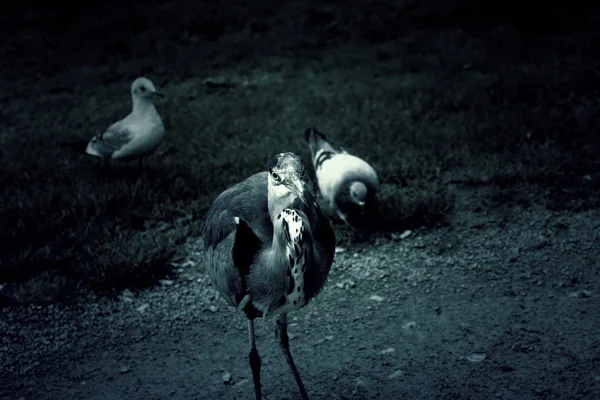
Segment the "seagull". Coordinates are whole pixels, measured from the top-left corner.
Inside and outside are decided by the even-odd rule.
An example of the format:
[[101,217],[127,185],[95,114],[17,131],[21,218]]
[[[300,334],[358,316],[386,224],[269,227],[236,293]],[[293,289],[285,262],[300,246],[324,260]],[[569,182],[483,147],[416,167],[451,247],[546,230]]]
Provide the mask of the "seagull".
[[163,97],[165,96],[157,91],[152,81],[144,77],[139,77],[131,84],[132,112],[124,118],[110,125],[104,132],[93,137],[89,141],[64,143],[63,147],[70,147],[80,152],[105,159],[127,160],[137,158],[141,166],[143,156],[150,154],[160,145],[165,133],[163,122],[154,105],[153,100],[154,96]]
[[333,261],[335,249],[335,235],[328,221],[322,213],[306,183],[304,163],[298,155],[288,152],[278,154],[269,161],[267,171],[257,173],[227,189],[218,196],[209,210],[203,228],[203,250],[205,266],[209,277],[218,291],[229,304],[244,312],[248,320],[249,344],[249,361],[252,372],[256,399],[261,400],[260,366],[261,361],[256,347],[254,329],[254,318],[276,316],[276,337],[298,386],[302,399],[307,400],[308,396],[290,352],[287,330],[287,314],[305,306],[318,294],[325,284]]
[[341,147],[336,149],[327,141],[325,135],[314,128],[308,128],[305,132],[305,138],[309,146],[318,186],[320,192],[331,208],[347,225],[354,227],[365,222],[365,217],[368,211],[372,210],[379,187],[379,183],[377,173],[366,161],[349,153]]

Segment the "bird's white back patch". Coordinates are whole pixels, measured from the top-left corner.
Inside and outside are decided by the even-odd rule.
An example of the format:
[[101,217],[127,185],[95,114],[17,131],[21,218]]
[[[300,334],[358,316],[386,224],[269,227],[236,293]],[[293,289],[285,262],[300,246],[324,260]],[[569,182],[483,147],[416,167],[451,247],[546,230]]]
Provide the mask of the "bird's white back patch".
[[314,166],[315,170],[317,170],[321,168],[324,162],[325,162],[335,156],[337,153],[333,151],[323,150],[319,150],[316,154],[314,160]]
[[323,197],[331,203],[339,185],[343,182],[346,177],[352,175],[357,175],[377,182],[378,180],[376,173],[372,167],[365,161],[355,156],[345,153],[339,153],[323,161],[320,167],[315,172],[319,189]]

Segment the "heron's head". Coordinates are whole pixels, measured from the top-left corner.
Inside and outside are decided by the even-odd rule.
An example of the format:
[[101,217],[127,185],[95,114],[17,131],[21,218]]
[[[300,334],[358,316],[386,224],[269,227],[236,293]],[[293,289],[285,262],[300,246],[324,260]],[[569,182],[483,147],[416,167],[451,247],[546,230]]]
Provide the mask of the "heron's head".
[[270,207],[275,206],[278,213],[284,208],[290,207],[297,199],[305,203],[305,195],[304,190],[306,175],[306,170],[303,160],[297,155],[290,152],[278,154],[271,159],[268,164],[268,195]]
[[350,196],[351,200],[362,208],[364,208],[367,194],[367,188],[363,183],[359,181],[354,181],[350,186]]
[[155,87],[153,83],[148,79],[144,77],[139,77],[132,83],[131,88],[132,97],[135,99],[145,100],[152,101],[154,96],[164,97],[164,95],[158,92]]

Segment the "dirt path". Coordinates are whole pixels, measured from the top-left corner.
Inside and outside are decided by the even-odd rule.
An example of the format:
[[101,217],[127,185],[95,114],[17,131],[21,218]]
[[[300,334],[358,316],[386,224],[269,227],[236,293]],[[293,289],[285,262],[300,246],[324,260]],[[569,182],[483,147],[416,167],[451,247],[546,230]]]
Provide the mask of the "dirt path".
[[[291,316],[292,348],[309,393],[315,399],[600,399],[600,305],[599,284],[600,222],[598,212],[556,213],[538,209],[499,208],[489,213],[459,213],[450,226],[427,233],[414,233],[404,240],[382,239],[378,244],[338,252],[327,289],[309,306]],[[228,308],[205,281],[198,253],[191,254],[178,280],[139,293],[125,293],[117,299],[95,298],[76,305],[3,309],[0,319],[0,398],[8,400],[25,399],[253,399],[250,370],[247,364],[247,339],[245,319]],[[263,360],[263,390],[268,400],[298,398],[297,388],[275,343],[272,322],[264,322],[258,327],[258,344]],[[232,374],[228,385],[222,380],[225,373]]]

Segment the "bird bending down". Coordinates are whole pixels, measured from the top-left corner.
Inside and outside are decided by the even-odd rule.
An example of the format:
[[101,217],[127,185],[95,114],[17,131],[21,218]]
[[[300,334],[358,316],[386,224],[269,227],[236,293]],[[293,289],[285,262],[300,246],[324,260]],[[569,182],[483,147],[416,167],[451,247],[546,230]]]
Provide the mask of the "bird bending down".
[[328,202],[330,207],[347,225],[355,227],[365,222],[365,215],[373,209],[376,196],[379,189],[378,177],[374,169],[366,162],[360,158],[350,154],[342,148],[335,149],[326,139],[325,135],[314,128],[308,128],[305,132],[305,138],[308,143],[319,190],[324,199]]
[[250,347],[249,360],[253,376],[256,400],[261,399],[260,367],[261,362],[255,343],[254,318],[277,315],[276,336],[302,396],[306,400],[308,396],[296,367],[290,351],[287,330],[287,313],[305,306],[324,286],[334,257],[335,235],[329,223],[320,210],[305,180],[305,167],[300,157],[292,153],[280,153],[268,162],[268,171],[257,173],[221,193],[216,199],[208,212],[203,229],[203,245],[205,265],[209,276],[216,288],[229,304],[243,311],[248,319]]
[[101,134],[94,136],[90,141],[65,143],[64,147],[70,147],[80,152],[105,159],[118,159],[125,160],[137,158],[141,166],[143,156],[150,154],[160,145],[165,133],[163,122],[154,105],[153,100],[155,96],[164,97],[156,89],[153,83],[145,77],[139,77],[131,84],[132,112],[123,119],[112,124]]

